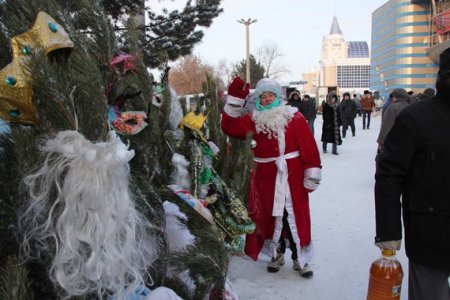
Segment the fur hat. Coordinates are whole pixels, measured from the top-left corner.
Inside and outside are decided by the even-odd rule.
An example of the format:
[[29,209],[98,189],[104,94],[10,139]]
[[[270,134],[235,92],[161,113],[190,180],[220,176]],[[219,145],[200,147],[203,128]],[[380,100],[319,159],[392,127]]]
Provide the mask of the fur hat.
[[291,99],[294,95],[298,95],[298,96],[301,100],[301,96],[299,91],[297,90],[294,91],[289,94],[288,100],[289,99]]
[[256,86],[255,93],[257,98],[258,98],[265,92],[269,92],[273,93],[277,96],[282,100],[284,98],[284,94],[280,84],[273,79],[269,78],[264,78],[260,80],[259,80]]

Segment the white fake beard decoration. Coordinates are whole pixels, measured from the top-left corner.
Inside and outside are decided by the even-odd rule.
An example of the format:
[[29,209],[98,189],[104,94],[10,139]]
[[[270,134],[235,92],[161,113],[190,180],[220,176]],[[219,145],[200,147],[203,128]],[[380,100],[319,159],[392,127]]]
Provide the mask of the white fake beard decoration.
[[[22,224],[27,225],[23,246],[24,254],[30,257],[31,253],[30,243],[35,240],[42,249],[55,251],[50,271],[51,279],[62,287],[66,293],[66,297],[96,292],[101,300],[104,293],[113,293],[118,300],[141,284],[149,266],[157,257],[156,242],[145,233],[151,224],[136,210],[129,189],[129,162],[134,156],[134,150],[130,150],[117,136],[115,132],[111,130],[109,141],[92,144],[76,131],[61,131],[54,139],[46,140],[40,148],[47,155],[43,166],[35,173],[25,177],[24,182],[29,191],[30,202],[28,207],[20,219]],[[48,238],[54,239],[54,247],[52,247]]]
[[269,139],[277,136],[277,132],[284,130],[287,125],[293,117],[297,109],[286,105],[282,103],[280,106],[262,111],[254,110],[252,114],[252,118],[255,122],[256,133],[260,133],[267,134]]
[[179,208],[176,204],[166,201],[162,204],[164,208],[166,221],[165,232],[169,249],[169,252],[178,252],[186,250],[186,247],[193,244],[195,242],[195,238],[190,232],[184,225],[180,223],[179,219],[184,220],[188,220],[187,216],[184,213],[180,212]]
[[176,153],[174,153],[172,158],[172,162],[175,167],[175,170],[172,175],[172,181],[177,185],[185,189],[186,190],[190,191],[191,184],[191,180],[187,168],[189,166],[189,162],[183,155]]

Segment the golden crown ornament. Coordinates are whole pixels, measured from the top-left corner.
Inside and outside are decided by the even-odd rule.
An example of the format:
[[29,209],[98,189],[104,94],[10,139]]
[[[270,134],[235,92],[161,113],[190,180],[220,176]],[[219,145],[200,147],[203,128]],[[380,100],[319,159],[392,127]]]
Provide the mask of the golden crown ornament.
[[39,122],[38,114],[32,100],[32,95],[31,76],[26,70],[25,65],[28,61],[30,55],[34,49],[39,48],[44,50],[45,54],[61,49],[73,48],[75,46],[62,26],[46,13],[41,11],[37,16],[34,24],[31,29],[26,32],[11,38],[11,43],[13,58],[12,62],[0,71],[0,118],[12,123],[29,124],[35,124]]
[[197,116],[194,112],[190,111],[192,112],[187,113],[185,117],[180,121],[179,126],[181,128],[186,127],[192,129],[192,130],[201,131],[202,128],[206,120],[206,116],[201,113],[200,112]]

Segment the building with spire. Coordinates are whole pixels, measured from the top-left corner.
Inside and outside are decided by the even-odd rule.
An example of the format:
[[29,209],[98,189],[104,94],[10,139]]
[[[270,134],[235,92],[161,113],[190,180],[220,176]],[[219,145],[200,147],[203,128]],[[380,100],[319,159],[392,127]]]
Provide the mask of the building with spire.
[[304,81],[308,81],[304,89],[306,93],[317,95],[321,102],[328,91],[336,89],[340,95],[345,92],[360,94],[365,90],[369,89],[370,79],[370,55],[368,45],[366,41],[346,41],[343,33],[340,27],[336,16],[334,16],[332,22],[329,34],[323,37],[322,43],[322,47],[319,64],[312,70],[303,74]]

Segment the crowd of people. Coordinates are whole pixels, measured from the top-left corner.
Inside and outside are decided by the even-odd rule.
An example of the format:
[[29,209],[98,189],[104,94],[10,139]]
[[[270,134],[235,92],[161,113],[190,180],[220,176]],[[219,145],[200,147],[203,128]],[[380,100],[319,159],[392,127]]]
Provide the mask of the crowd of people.
[[[399,88],[393,90],[388,99],[382,100],[383,104],[381,109],[376,106],[374,95],[371,91],[365,90],[360,97],[356,94],[351,97],[350,93],[346,92],[342,94],[342,99],[334,92],[329,93],[326,101],[323,101],[320,107],[316,107],[316,100],[307,95],[301,96],[300,92],[296,90],[290,93],[287,102],[288,105],[295,107],[302,113],[311,129],[314,135],[314,122],[317,115],[317,110],[321,112],[323,120],[321,138],[323,153],[327,153],[327,145],[332,143],[332,154],[339,155],[336,147],[342,144],[342,139],[347,137],[347,132],[350,128],[353,137],[356,137],[356,129],[355,120],[357,116],[362,117],[362,130],[369,130],[372,116],[377,115],[380,109],[384,120],[377,142],[379,146],[378,153],[382,150],[385,137],[391,128],[396,117],[403,108],[410,104],[432,98],[435,94],[434,88],[426,88],[422,93],[407,92],[405,89]],[[394,104],[390,110],[387,108],[392,104]],[[386,118],[385,117],[385,112],[389,111]]]

